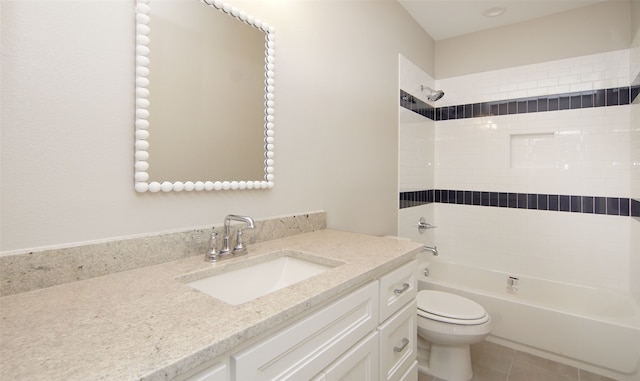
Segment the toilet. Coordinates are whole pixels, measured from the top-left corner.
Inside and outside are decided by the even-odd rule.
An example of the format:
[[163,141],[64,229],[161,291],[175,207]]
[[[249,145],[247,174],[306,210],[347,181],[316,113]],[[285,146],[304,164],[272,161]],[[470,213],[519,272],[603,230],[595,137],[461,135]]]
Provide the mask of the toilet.
[[471,364],[470,345],[481,341],[491,332],[491,320],[489,315],[481,305],[464,297],[450,293],[433,290],[422,290],[417,293],[418,321],[417,326],[419,351],[426,351],[421,342],[427,341],[430,348],[427,359],[419,359],[419,367],[422,372],[449,381],[466,381],[471,380],[473,376]]

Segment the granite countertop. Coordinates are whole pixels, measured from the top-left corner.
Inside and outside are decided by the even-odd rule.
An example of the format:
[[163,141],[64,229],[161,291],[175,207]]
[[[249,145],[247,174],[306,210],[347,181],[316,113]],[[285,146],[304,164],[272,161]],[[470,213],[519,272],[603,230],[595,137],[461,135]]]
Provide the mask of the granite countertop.
[[[0,380],[168,380],[257,336],[281,325],[288,320],[370,280],[413,258],[420,244],[412,242],[332,230],[316,231],[250,245],[248,255],[214,264],[207,263],[199,256],[46,288],[0,298]],[[232,306],[193,289],[180,280],[187,274],[218,267],[232,267],[235,262],[255,260],[283,249],[295,250],[342,264],[314,277],[243,304]],[[243,287],[240,283],[229,287]]]

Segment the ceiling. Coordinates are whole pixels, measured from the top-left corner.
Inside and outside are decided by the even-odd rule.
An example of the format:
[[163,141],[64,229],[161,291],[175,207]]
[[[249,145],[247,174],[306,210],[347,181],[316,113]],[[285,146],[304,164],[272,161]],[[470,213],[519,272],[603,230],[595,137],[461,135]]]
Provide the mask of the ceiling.
[[[461,35],[525,21],[593,4],[601,2],[606,0],[457,0],[397,0],[434,40],[441,40]],[[495,17],[486,17],[482,13],[495,7],[501,7],[505,9],[504,13]]]

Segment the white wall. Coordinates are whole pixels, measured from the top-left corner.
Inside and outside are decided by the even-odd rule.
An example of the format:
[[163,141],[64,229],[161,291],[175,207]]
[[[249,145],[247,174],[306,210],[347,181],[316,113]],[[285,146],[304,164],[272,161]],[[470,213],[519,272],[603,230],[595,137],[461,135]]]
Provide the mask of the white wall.
[[136,194],[133,189],[134,21],[133,0],[109,1],[2,1],[2,66],[1,249],[3,253],[211,225],[220,222],[228,212],[263,217],[322,209],[328,212],[328,227],[374,234],[396,234],[397,190],[398,53],[402,54],[429,70],[433,70],[433,42],[394,0],[378,1],[301,2],[284,0],[264,2],[238,1],[239,7],[277,27],[276,66],[276,180],[273,190],[197,193]]

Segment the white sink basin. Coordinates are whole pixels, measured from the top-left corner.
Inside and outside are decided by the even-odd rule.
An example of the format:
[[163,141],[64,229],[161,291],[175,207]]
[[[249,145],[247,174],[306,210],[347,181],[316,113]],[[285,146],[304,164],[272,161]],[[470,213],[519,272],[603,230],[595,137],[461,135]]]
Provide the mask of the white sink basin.
[[320,264],[296,257],[288,256],[281,256],[263,262],[249,265],[232,271],[221,273],[187,283],[189,286],[232,305],[238,305],[322,273],[330,269],[334,266]]

